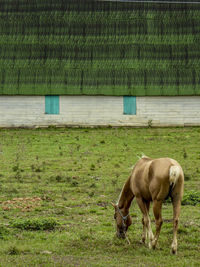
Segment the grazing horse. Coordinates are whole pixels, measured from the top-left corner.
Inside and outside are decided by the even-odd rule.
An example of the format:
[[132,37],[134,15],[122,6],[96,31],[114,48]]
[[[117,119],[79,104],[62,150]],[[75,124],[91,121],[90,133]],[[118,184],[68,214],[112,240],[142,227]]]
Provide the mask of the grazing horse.
[[[149,244],[149,248],[155,249],[157,244],[158,239],[163,221],[161,212],[162,208],[162,204],[165,199],[170,196],[172,200],[173,208],[173,239],[171,249],[173,254],[177,254],[177,234],[180,211],[184,185],[184,176],[182,168],[178,162],[169,158],[164,158],[152,159],[143,155],[135,165],[131,175],[124,185],[121,192],[117,203],[113,205],[115,209],[114,217],[116,221],[117,229],[117,236],[120,238],[126,238],[126,232],[131,224],[132,222],[131,218],[129,214],[129,209],[134,196],[143,215],[142,221],[143,227],[142,242],[144,243],[148,236]],[[155,219],[156,232],[154,237],[151,227],[151,223],[149,215],[150,202],[153,202],[153,211]]]

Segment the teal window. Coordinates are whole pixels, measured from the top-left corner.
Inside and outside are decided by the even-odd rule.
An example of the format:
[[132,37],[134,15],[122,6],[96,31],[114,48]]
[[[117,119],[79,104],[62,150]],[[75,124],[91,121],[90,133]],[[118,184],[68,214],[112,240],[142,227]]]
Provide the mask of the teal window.
[[45,114],[59,114],[59,96],[53,95],[49,96],[48,94],[46,97],[45,95]]
[[127,115],[136,115],[136,97],[134,96],[124,96],[123,99],[124,114]]

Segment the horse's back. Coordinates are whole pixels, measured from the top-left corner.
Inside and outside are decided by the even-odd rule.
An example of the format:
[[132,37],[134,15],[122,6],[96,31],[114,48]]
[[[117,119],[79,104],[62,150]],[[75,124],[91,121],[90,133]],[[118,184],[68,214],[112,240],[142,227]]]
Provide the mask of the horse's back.
[[133,193],[136,197],[140,197],[141,195],[144,199],[148,200],[151,200],[151,194],[149,190],[149,183],[148,179],[149,167],[152,161],[152,159],[147,157],[143,157],[135,164],[131,177],[131,186]]
[[169,174],[169,170],[171,166],[179,166],[181,169],[181,167],[178,162],[170,158],[160,158],[152,160],[151,164],[149,168],[149,176],[150,180],[154,178],[160,180],[166,180],[168,181]]
[[153,159],[145,157],[139,160],[136,164],[132,174],[132,189],[135,196],[141,196],[147,200],[152,200],[156,198],[161,199],[165,199],[169,192],[170,184],[169,175],[171,166],[178,166],[180,169],[180,179],[179,183],[183,183],[183,172],[181,167],[179,163],[173,159],[167,158],[163,158]]

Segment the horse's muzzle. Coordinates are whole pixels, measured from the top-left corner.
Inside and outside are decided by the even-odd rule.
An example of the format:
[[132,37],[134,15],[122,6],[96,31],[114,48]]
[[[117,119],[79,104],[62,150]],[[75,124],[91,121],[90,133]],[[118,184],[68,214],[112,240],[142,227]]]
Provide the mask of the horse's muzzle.
[[124,232],[122,231],[123,232],[119,231],[116,233],[116,234],[118,238],[123,239],[127,238],[126,237]]

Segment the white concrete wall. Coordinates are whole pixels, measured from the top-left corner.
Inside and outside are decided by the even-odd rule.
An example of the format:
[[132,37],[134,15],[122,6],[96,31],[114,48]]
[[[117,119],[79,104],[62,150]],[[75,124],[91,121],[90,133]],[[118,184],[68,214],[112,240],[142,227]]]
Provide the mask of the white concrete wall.
[[152,119],[152,125],[159,125],[163,126],[174,125],[183,126],[196,125],[200,125],[200,96],[178,96],[174,97],[137,97],[137,116],[145,118],[150,122]]
[[154,126],[182,125],[200,125],[200,96],[188,97],[136,97],[137,109],[137,115],[123,115],[123,97],[107,96],[60,96],[60,115],[51,115],[45,114],[45,96],[0,96],[0,127],[17,127],[19,126],[26,127],[56,125],[62,125],[60,126],[70,125],[92,126],[99,125],[126,126],[146,126],[150,124]]

